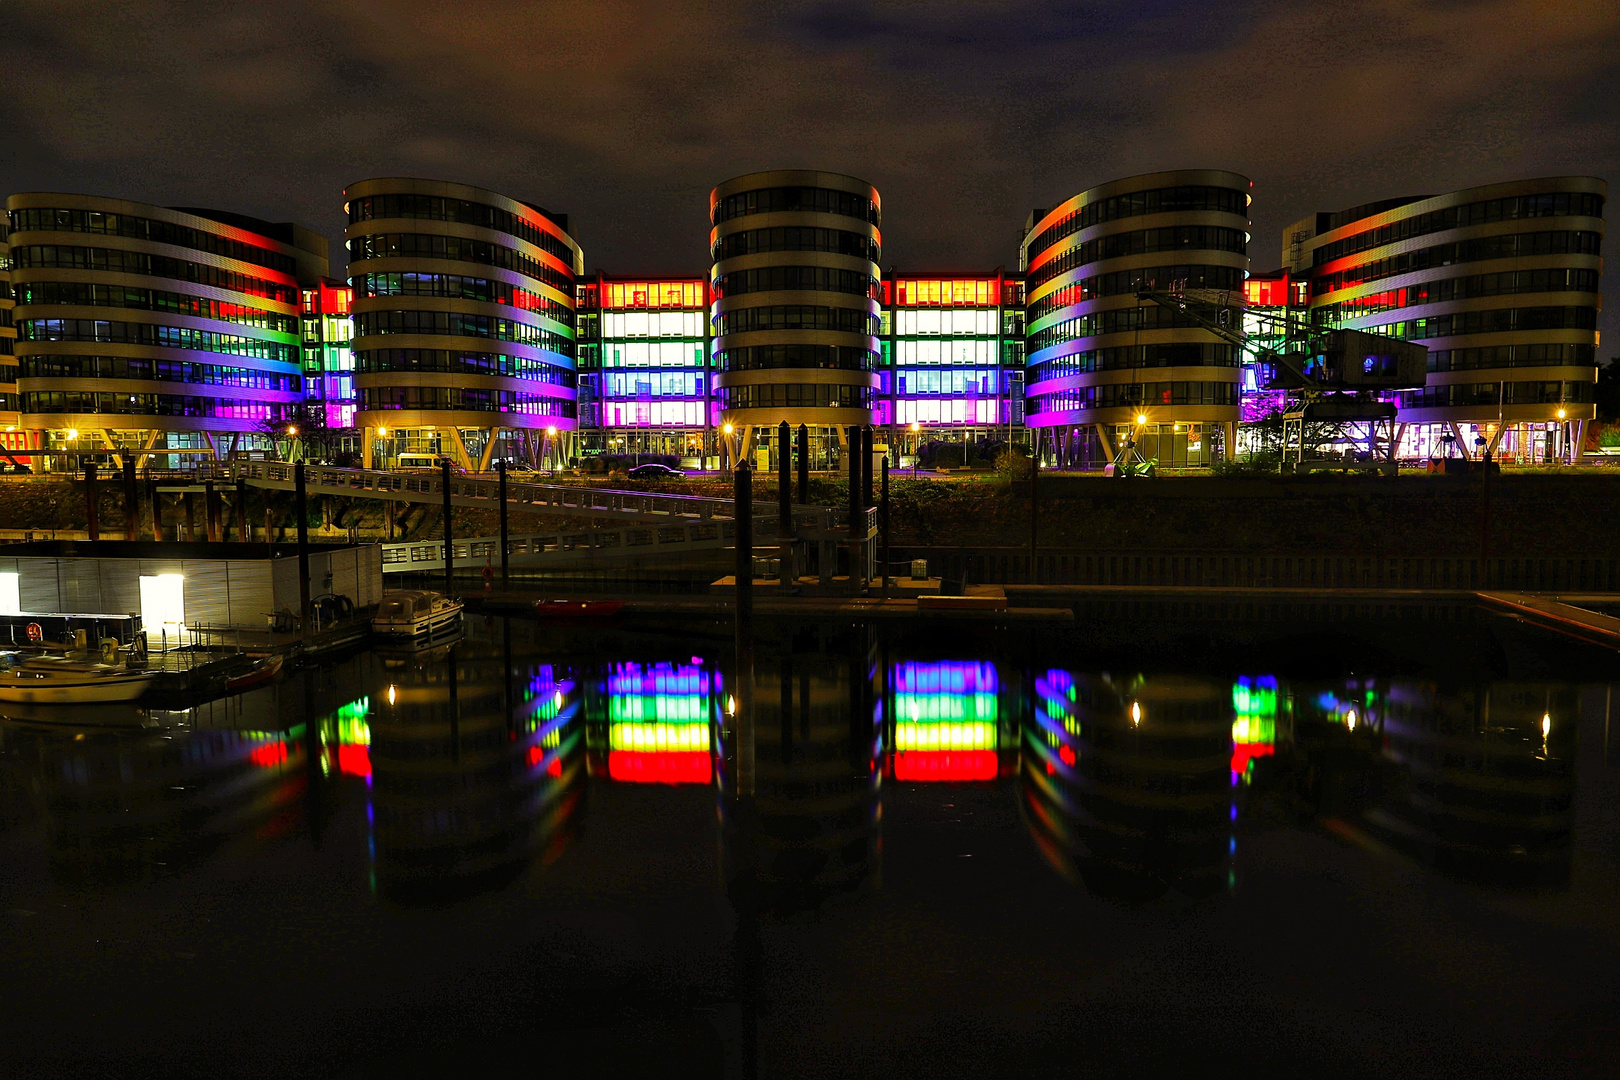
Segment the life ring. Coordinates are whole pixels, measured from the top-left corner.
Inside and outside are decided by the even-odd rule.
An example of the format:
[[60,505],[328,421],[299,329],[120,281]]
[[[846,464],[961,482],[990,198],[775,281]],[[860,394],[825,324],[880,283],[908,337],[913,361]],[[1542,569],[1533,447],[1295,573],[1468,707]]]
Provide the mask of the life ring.
[[26,634],[30,642],[42,642],[44,635],[42,626],[36,622],[30,622],[26,627]]

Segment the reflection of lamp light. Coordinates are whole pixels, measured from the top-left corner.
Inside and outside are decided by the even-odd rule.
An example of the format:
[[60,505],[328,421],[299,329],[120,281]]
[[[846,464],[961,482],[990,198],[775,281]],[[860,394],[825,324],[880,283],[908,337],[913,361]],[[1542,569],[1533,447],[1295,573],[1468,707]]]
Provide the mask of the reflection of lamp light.
[[1541,724],[1541,731],[1544,739],[1547,738],[1550,732],[1550,714],[1544,714]]
[[1131,720],[1134,725],[1139,725],[1142,717],[1142,710],[1139,702],[1133,702],[1131,708]]
[[737,710],[736,699],[734,695],[728,695],[727,702],[727,713],[735,717]]
[[1345,716],[1345,720],[1348,730],[1353,731],[1357,724],[1357,713],[1353,708],[1348,710]]
[[397,687],[391,684],[387,689],[387,694],[386,694],[388,702],[391,706],[396,703],[397,693]]

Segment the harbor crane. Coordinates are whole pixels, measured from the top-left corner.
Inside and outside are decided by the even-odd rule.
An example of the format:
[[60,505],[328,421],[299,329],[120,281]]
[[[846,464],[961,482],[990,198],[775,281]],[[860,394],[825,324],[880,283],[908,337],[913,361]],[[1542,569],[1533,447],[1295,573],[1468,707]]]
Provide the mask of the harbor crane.
[[[1395,475],[1395,404],[1378,399],[1381,393],[1422,387],[1426,381],[1427,349],[1423,345],[1353,329],[1326,329],[1309,324],[1300,314],[1275,315],[1248,307],[1240,294],[1222,290],[1187,288],[1180,283],[1161,290],[1150,283],[1138,291],[1137,298],[1170,309],[1219,338],[1254,355],[1264,377],[1264,389],[1284,391],[1282,471],[1302,473],[1320,468],[1369,471]],[[1280,351],[1255,341],[1244,328],[1245,317],[1270,325],[1283,344]],[[1349,451],[1330,451],[1327,447],[1348,443]]]

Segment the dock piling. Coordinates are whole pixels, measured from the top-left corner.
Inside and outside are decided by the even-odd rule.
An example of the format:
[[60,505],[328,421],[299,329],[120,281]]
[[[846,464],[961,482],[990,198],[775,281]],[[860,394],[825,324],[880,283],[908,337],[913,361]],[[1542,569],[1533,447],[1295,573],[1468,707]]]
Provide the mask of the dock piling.
[[122,476],[124,487],[125,535],[127,540],[139,540],[139,489],[133,457],[125,456],[122,465]]
[[440,465],[444,543],[444,578],[446,595],[454,595],[454,563],[450,460],[446,457],[441,459]]
[[802,504],[809,504],[809,480],[810,458],[808,426],[802,423],[798,429],[797,439],[798,443],[798,501]]
[[84,468],[85,480],[85,490],[88,536],[89,540],[93,542],[99,540],[99,525],[97,511],[97,464],[93,461],[87,461]]
[[295,464],[295,504],[297,547],[300,602],[300,629],[301,635],[307,643],[310,637],[311,607],[305,465],[300,461]]
[[496,462],[498,484],[500,563],[501,584],[503,589],[509,588],[509,554],[508,531],[507,480],[506,461],[503,459]]

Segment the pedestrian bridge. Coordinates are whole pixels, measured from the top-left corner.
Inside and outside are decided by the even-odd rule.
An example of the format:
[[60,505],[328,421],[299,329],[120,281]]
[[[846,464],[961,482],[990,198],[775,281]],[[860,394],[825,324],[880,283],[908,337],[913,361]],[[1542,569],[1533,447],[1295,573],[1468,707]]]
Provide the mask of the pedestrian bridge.
[[[615,490],[585,486],[510,480],[506,484],[506,500],[509,508],[625,524],[652,525],[735,520],[735,504],[733,499],[670,493]],[[307,494],[441,505],[446,481],[437,474],[305,466],[305,483]],[[277,462],[227,462],[197,470],[193,486],[200,488],[200,480],[211,479],[217,484],[233,484],[240,480],[254,487],[289,491],[295,487],[295,466]],[[500,495],[500,481],[452,476],[448,482],[451,505],[464,507],[498,508]],[[831,514],[829,528],[848,530],[848,509],[795,504],[794,517],[819,524]],[[763,538],[762,526],[773,528],[778,515],[776,503],[759,500],[753,507],[756,537]],[[875,510],[866,512],[875,530]],[[178,490],[171,483],[165,490]]]

